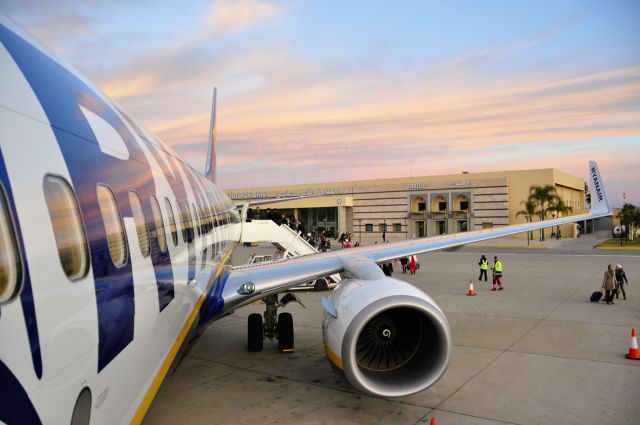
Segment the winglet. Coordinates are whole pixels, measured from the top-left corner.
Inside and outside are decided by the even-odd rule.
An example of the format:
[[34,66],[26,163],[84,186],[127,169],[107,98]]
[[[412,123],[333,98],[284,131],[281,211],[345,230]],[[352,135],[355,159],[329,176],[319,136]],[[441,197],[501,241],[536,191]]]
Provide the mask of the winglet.
[[216,164],[217,133],[216,126],[216,104],[217,90],[214,86],[213,93],[212,106],[209,131],[209,141],[204,176],[214,183],[216,182],[217,169]]
[[599,172],[598,167],[595,161],[589,161],[589,189],[591,197],[591,214],[596,215],[608,215],[612,211],[607,199],[602,179]]

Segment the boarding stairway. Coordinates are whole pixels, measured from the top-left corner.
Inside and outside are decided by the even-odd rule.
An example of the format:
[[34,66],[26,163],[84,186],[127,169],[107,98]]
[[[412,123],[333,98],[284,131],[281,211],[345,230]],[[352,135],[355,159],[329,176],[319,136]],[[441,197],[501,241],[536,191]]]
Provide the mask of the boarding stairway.
[[[253,243],[269,242],[281,250],[283,254],[280,261],[285,260],[289,258],[318,253],[318,250],[306,241],[299,232],[292,229],[287,224],[279,225],[271,220],[252,220],[251,222],[242,222],[239,243]],[[339,274],[329,276],[337,283],[341,281]]]

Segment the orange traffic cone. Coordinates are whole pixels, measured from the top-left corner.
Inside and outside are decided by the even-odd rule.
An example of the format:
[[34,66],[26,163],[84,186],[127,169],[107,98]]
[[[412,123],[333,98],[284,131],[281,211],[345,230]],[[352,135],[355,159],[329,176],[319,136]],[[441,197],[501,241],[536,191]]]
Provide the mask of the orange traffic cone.
[[475,294],[472,280],[470,278],[468,294],[466,294],[470,296],[474,296],[477,294]]
[[637,340],[636,335],[636,329],[632,327],[630,346],[628,353],[625,357],[628,359],[631,359],[640,360],[640,352],[639,352]]

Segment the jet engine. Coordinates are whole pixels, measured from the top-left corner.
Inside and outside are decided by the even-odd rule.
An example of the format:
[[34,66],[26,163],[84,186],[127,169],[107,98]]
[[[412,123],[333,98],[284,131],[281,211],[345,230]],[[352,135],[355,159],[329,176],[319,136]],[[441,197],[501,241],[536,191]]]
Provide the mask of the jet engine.
[[383,397],[398,397],[416,393],[433,385],[444,373],[450,360],[451,342],[451,331],[447,320],[441,310],[429,296],[410,284],[388,277],[374,280],[349,279],[342,282],[334,291],[329,299],[324,299],[325,316],[323,322],[324,347],[329,360],[355,389],[363,393]]

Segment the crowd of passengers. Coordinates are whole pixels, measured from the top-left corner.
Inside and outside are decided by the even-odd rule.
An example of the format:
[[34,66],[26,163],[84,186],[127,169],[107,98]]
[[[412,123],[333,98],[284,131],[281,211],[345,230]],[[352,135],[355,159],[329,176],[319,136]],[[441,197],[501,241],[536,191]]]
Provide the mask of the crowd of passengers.
[[[258,206],[256,209],[248,208],[246,221],[249,222],[253,220],[271,220],[278,225],[286,225],[298,233],[312,246],[322,252],[331,250],[331,238],[335,236],[334,232],[329,232],[325,229],[319,228],[315,231],[305,232],[305,228],[303,222],[299,219],[292,215],[281,214],[277,209],[268,208],[262,211]],[[349,248],[352,246],[350,242],[351,236],[347,233],[343,233],[338,240],[342,248]],[[357,247],[360,243],[356,242],[353,246]]]

